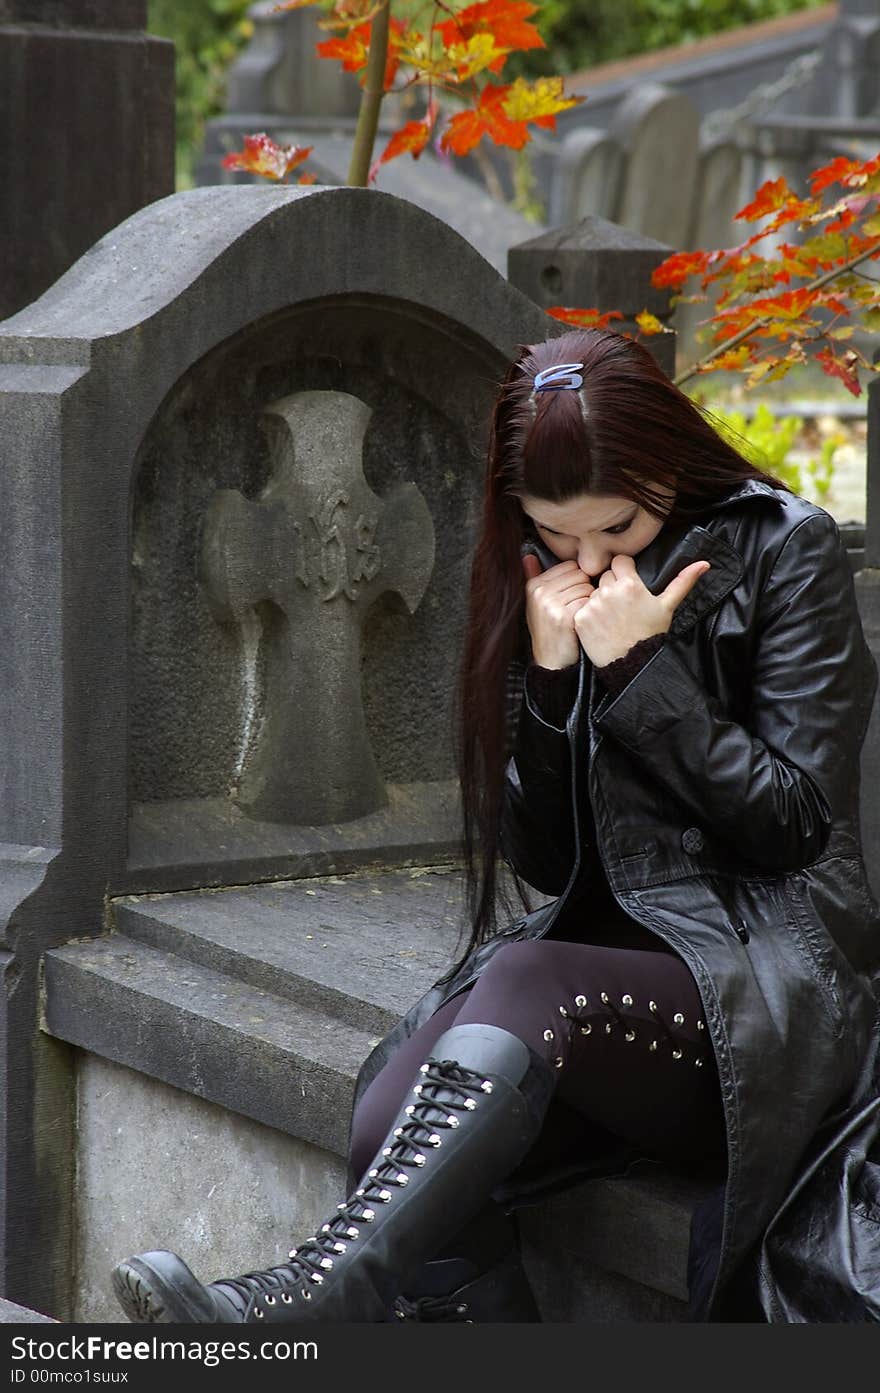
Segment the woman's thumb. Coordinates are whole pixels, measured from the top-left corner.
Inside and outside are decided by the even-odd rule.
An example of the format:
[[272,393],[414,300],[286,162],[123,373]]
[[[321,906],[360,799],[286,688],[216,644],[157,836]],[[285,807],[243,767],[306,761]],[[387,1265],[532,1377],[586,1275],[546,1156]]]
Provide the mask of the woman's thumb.
[[522,556],[522,562],[526,580],[532,579],[543,573],[543,568],[537,556],[533,552],[528,552]]
[[670,582],[662,593],[663,600],[675,610],[698,581],[711,567],[707,561],[696,561],[687,566]]

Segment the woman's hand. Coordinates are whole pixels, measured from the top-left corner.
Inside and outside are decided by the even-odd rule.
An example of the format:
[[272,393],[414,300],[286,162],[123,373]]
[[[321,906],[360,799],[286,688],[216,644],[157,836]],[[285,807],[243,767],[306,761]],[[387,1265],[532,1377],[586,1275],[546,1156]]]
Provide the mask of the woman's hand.
[[601,577],[597,587],[589,586],[591,593],[575,612],[574,625],[577,637],[594,666],[602,667],[625,655],[634,644],[653,635],[667,632],[676,609],[711,564],[706,561],[696,561],[683,568],[659,596],[654,596],[643,583],[637,572],[633,556],[617,555]]
[[567,560],[544,571],[536,555],[529,553],[522,558],[525,577],[526,619],[531,639],[533,660],[540,667],[558,669],[578,662],[579,644],[574,622],[575,614],[594,593],[594,586],[574,560]]

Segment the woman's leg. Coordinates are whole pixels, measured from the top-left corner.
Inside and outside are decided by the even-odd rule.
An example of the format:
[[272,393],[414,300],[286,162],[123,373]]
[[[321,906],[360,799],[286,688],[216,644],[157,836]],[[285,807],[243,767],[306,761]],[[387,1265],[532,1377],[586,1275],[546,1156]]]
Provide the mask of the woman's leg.
[[[400,1100],[413,1066],[449,1024],[488,1023],[512,1032],[547,1059],[556,1072],[556,1097],[595,1123],[670,1162],[723,1161],[725,1137],[717,1075],[696,985],[686,965],[673,954],[540,940],[507,945],[498,951],[475,986],[448,1003],[407,1042],[366,1090],[352,1123],[352,1163],[359,1174]],[[425,1266],[399,1306],[412,1319],[421,1304],[433,1320],[444,1272],[505,1271],[505,1282],[494,1278],[486,1319],[539,1319],[523,1277],[511,1268],[512,1223],[505,1243],[498,1233],[501,1213],[496,1206],[451,1237],[435,1261]],[[449,1307],[475,1289],[480,1297],[480,1285],[460,1286]],[[505,1305],[517,1314],[504,1314]]]
[[352,1122],[351,1157],[354,1174],[362,1175],[402,1100],[415,1069],[430,1053],[437,1038],[453,1024],[478,1023],[496,1025],[518,1036],[557,1070],[556,1096],[597,1124],[667,1160],[681,1162],[724,1157],[724,1123],[717,1074],[696,983],[683,960],[671,954],[543,939],[509,944],[499,949],[474,987],[450,1000],[402,1045],[363,1093]]

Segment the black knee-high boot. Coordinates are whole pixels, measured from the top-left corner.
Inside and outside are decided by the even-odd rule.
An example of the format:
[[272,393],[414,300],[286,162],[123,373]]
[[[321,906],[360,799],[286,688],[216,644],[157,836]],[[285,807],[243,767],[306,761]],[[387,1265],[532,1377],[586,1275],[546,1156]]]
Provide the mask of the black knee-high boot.
[[430,1323],[442,1322],[477,1323],[540,1323],[541,1315],[521,1260],[515,1222],[496,1204],[490,1200],[482,1211],[456,1234],[443,1249],[414,1273],[395,1302],[395,1316],[400,1320]]
[[518,1037],[496,1026],[472,1024],[452,1027],[440,1037],[413,1082],[412,1091],[361,1184],[316,1233],[290,1252],[287,1264],[203,1285],[175,1253],[149,1252],[120,1263],[112,1275],[117,1296],[130,1320],[172,1322],[379,1322],[387,1319],[387,1312],[408,1279],[456,1230],[479,1210],[494,1186],[511,1173],[538,1135],[556,1080],[555,1071]]

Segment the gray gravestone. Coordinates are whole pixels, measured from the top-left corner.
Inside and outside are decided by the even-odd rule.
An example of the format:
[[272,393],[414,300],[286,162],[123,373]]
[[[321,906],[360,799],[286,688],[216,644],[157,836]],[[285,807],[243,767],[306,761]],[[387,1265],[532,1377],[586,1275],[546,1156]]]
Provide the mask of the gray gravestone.
[[37,297],[104,233],[133,212],[174,190],[174,45],[146,34],[147,0],[0,0],[0,122],[4,131],[0,161],[0,318],[12,314]]
[[[379,1010],[386,1021],[398,1001],[358,1007],[332,970],[333,1003],[309,982],[308,956],[283,954],[259,903],[237,902],[238,954],[216,946],[204,960],[184,926],[157,944],[106,933],[124,896],[209,887],[258,886],[263,882],[340,875],[348,893],[336,910],[306,883],[301,900],[318,955],[343,929],[350,934],[352,979],[364,993],[383,956],[409,958],[408,923],[418,917],[427,955],[419,971],[436,973],[434,938],[446,957],[456,924],[420,890],[420,871],[386,882],[377,869],[446,865],[457,855],[460,832],[452,734],[452,702],[491,402],[516,343],[563,332],[447,226],[405,201],[365,189],[229,187],[193,190],[153,204],[108,234],[40,299],[0,327],[0,411],[7,454],[0,480],[0,574],[9,590],[0,611],[0,721],[6,769],[0,805],[0,902],[5,943],[2,1148],[6,1161],[0,1272],[8,1299],[64,1319],[71,1309],[72,1217],[75,1211],[75,1062],[66,1040],[252,1117],[272,1092],[291,1132],[314,1125],[317,1146],[339,1136],[355,1063],[367,1053]],[[299,687],[299,709],[286,698],[304,651],[319,643],[324,660]],[[363,898],[375,896],[386,916],[372,943],[362,938]],[[63,944],[44,1006],[38,992],[47,952]],[[327,789],[298,781],[297,761],[319,770]],[[352,737],[341,728],[351,712],[362,726]]]
[[618,109],[609,127],[609,133],[624,151],[625,163],[614,220],[631,231],[641,233],[675,249],[685,247],[691,223],[691,209],[698,167],[699,113],[688,98],[656,83],[647,83],[636,88]]
[[[509,281],[545,308],[561,305],[571,307],[619,311],[624,318],[611,322],[610,328],[637,333],[634,317],[646,308],[664,323],[671,323],[669,292],[650,286],[651,271],[664,260],[671,250],[648,237],[590,215],[571,227],[555,229],[511,249],[508,260]],[[671,332],[647,338],[645,343],[669,376],[674,370],[675,334]]]
[[551,187],[549,220],[553,227],[567,226],[589,215],[611,218],[616,207],[624,165],[623,153],[618,142],[596,127],[580,126],[567,133],[561,144],[554,166],[553,182]]

